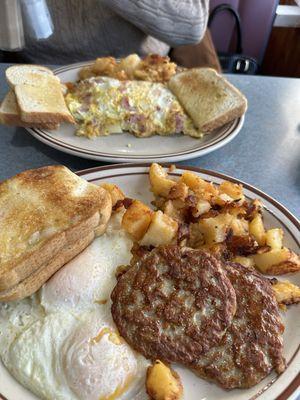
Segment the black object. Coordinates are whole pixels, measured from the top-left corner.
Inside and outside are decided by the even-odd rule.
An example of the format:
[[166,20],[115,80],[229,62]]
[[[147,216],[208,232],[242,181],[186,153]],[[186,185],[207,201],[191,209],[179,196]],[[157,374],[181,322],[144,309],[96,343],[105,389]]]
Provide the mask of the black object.
[[252,75],[257,73],[259,69],[259,65],[256,59],[249,56],[243,55],[242,40],[242,35],[241,22],[240,17],[237,11],[229,4],[221,4],[213,9],[209,17],[208,24],[209,28],[215,16],[219,13],[225,11],[231,13],[235,20],[235,24],[237,36],[236,52],[232,53],[218,52],[218,55],[223,72],[228,73],[248,74]]

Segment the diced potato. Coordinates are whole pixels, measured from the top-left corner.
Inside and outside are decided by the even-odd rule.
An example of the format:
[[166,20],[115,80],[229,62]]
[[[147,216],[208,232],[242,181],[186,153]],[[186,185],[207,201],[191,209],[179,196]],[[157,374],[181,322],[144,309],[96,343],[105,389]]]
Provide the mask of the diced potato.
[[173,188],[176,184],[176,182],[168,178],[168,174],[167,173],[159,164],[155,163],[153,163],[150,168],[149,172],[149,176],[151,187],[152,192],[156,195],[160,196],[165,197],[167,198],[172,187]]
[[135,240],[139,241],[144,235],[148,229],[150,225],[152,217],[154,213],[151,209],[141,202],[135,199],[126,211],[123,216],[122,221],[122,228],[130,234]]
[[192,214],[194,217],[198,217],[203,214],[207,212],[211,209],[211,204],[206,200],[199,199],[196,204],[194,208],[193,206],[192,213]]
[[266,245],[270,246],[273,249],[280,249],[282,248],[283,236],[283,230],[279,228],[273,228],[275,229],[271,229],[266,232]]
[[184,182],[197,196],[201,198],[206,200],[210,200],[212,196],[216,196],[218,194],[218,190],[216,188],[213,184],[202,179],[200,177],[193,173],[189,171],[185,171],[182,175],[180,179],[180,181]]
[[224,206],[233,202],[234,200],[233,198],[224,193],[221,193],[214,197],[212,200],[213,203],[220,206]]
[[151,399],[156,400],[178,400],[182,399],[183,393],[183,387],[181,383],[179,375],[174,371],[160,361],[156,360],[153,366],[148,367],[146,381],[146,390]]
[[120,62],[117,67],[119,71],[120,70],[124,70],[126,74],[127,79],[133,79],[134,75],[134,72],[138,65],[141,61],[141,58],[136,54],[131,54],[126,57],[120,60]]
[[260,246],[264,246],[266,243],[266,234],[261,214],[257,214],[252,220],[249,224],[249,232],[255,239]]
[[270,251],[260,254],[256,254],[252,256],[256,267],[263,273],[267,274],[278,275],[296,271],[300,270],[300,261],[298,256],[292,251],[284,247],[280,249],[271,249]]
[[251,200],[253,201],[248,202],[247,212],[247,216],[249,220],[253,220],[257,215],[261,213],[263,208],[263,204],[261,200],[257,199]]
[[116,185],[109,183],[104,183],[100,185],[102,187],[109,192],[110,195],[112,200],[112,206],[113,206],[118,202],[116,201],[122,200],[126,197],[125,196],[121,189]]
[[231,182],[228,181],[224,181],[220,184],[219,189],[219,193],[221,194],[225,194],[234,200],[239,200],[242,202],[244,201],[245,197],[243,193],[243,186],[240,184],[235,184]]
[[171,199],[179,199],[184,200],[188,195],[188,191],[189,189],[187,185],[182,182],[177,182],[176,185],[171,188],[169,192],[168,198]]
[[171,243],[175,236],[178,230],[178,223],[171,218],[160,211],[158,211],[153,214],[150,225],[147,231],[141,240],[139,245],[151,246],[149,245],[156,246],[163,245]]
[[184,205],[180,207],[177,200],[167,200],[164,205],[163,209],[164,213],[173,219],[180,222],[184,221],[185,210]]
[[250,268],[254,267],[254,260],[252,258],[248,257],[240,256],[236,256],[232,261],[236,263],[238,263],[248,268]]
[[234,235],[239,236],[247,235],[249,231],[249,225],[248,221],[242,218],[237,218],[233,217],[231,222],[230,227],[232,230]]
[[300,302],[300,288],[292,283],[288,281],[279,281],[272,285],[272,288],[274,291],[276,299],[279,304],[284,304],[288,305]]
[[194,248],[199,248],[199,247],[204,245],[205,242],[201,227],[200,228],[199,223],[191,223],[189,226],[190,236],[189,234],[188,242],[188,246]]
[[211,244],[223,242],[225,239],[229,228],[233,220],[233,216],[229,214],[219,214],[218,216],[211,218],[206,218],[199,221],[200,231],[204,234],[205,244]]
[[223,209],[222,212],[226,212],[236,217],[246,217],[247,213],[246,206],[245,202],[244,202],[241,204],[234,202],[230,202],[232,203],[227,203],[225,204]]

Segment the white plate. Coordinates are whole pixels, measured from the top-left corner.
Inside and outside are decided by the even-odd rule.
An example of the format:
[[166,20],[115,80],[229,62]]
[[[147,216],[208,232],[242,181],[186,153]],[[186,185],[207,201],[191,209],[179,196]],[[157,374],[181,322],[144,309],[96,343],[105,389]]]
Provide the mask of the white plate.
[[[217,149],[223,146],[229,142],[238,134],[244,123],[244,116],[220,128],[207,135],[201,139],[197,139],[179,134],[167,137],[155,136],[148,138],[137,138],[129,133],[116,134],[104,137],[98,137],[92,140],[84,137],[78,137],[74,135],[74,126],[67,124],[62,124],[58,130],[54,131],[50,131],[33,128],[26,128],[32,135],[42,142],[60,151],[85,158],[109,162],[133,162],[158,161],[165,162],[186,160],[204,155]],[[62,67],[55,70],[54,73],[59,77],[62,82],[74,82],[78,79],[77,75],[79,70],[84,66],[92,64],[90,62],[85,62]]]
[[[253,388],[245,390],[241,389],[226,391],[197,377],[185,368],[175,368],[179,373],[183,381],[185,400],[276,400],[296,399],[300,392],[299,388],[300,382],[299,366],[300,362],[300,321],[299,317],[300,305],[295,305],[290,307],[283,317],[286,329],[284,335],[284,353],[288,365],[286,370],[282,375],[278,376],[274,373],[269,376]],[[173,172],[174,176],[180,175],[184,169],[195,171],[203,178],[218,184],[225,178],[237,183],[243,183],[245,195],[249,198],[258,198],[262,200],[266,208],[264,215],[264,220],[267,227],[280,227],[284,230],[285,244],[296,252],[300,251],[299,235],[300,223],[289,211],[266,194],[251,186],[235,179],[218,173],[197,168],[187,168],[183,167]],[[96,168],[82,171],[78,174],[89,181],[97,184],[104,181],[108,181],[116,184],[121,187],[127,196],[137,198],[149,204],[153,197],[149,190],[148,173],[148,167],[144,165],[121,165]],[[13,379],[0,362],[0,392],[5,400],[34,400],[38,399]],[[285,277],[295,283],[300,284],[300,273],[286,275]]]

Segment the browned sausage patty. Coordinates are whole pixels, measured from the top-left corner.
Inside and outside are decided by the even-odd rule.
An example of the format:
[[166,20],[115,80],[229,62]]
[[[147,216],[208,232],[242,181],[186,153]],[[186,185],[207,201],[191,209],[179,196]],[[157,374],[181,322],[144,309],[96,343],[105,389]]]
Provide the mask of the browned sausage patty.
[[145,356],[152,359],[158,358],[170,362],[180,362],[184,364],[190,364],[211,348],[219,343],[233,319],[236,309],[236,299],[234,290],[221,264],[212,256],[201,251],[171,245],[157,248],[145,254],[140,258],[135,257],[133,264],[129,270],[119,278],[118,282],[112,293],[112,316],[121,334],[130,345]]
[[212,348],[204,355],[199,358],[196,373],[205,378],[214,381],[224,388],[230,389],[235,388],[247,388],[256,384],[269,374],[273,368],[279,373],[285,369],[285,361],[283,355],[283,344],[282,333],[284,329],[280,316],[277,303],[269,281],[260,274],[249,270],[239,264],[227,263],[224,267],[236,293],[237,303],[237,310],[232,323],[223,337],[219,346]]

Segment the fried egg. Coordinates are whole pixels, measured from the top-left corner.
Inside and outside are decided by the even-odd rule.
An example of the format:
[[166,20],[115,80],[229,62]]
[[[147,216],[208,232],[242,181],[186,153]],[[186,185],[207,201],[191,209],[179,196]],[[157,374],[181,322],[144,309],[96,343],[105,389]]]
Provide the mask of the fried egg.
[[94,241],[87,249],[59,271],[34,295],[21,301],[0,304],[0,356],[5,366],[18,381],[42,399],[69,400],[108,400],[147,399],[144,386],[146,372],[149,362],[142,356],[133,351],[119,335],[113,322],[110,310],[110,293],[116,282],[115,273],[118,265],[128,263],[131,257],[130,251],[132,243],[128,236],[120,228],[120,214],[115,214],[112,218],[106,233]]
[[155,134],[162,135],[169,135],[180,132],[195,137],[201,137],[202,133],[194,126],[192,120],[184,111],[177,99],[164,84],[144,81],[120,81],[116,79],[107,77],[95,77],[81,81],[72,88],[65,98],[70,111],[78,124],[76,134],[80,136],[93,137],[127,131],[139,137],[147,137]]

